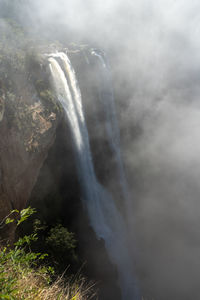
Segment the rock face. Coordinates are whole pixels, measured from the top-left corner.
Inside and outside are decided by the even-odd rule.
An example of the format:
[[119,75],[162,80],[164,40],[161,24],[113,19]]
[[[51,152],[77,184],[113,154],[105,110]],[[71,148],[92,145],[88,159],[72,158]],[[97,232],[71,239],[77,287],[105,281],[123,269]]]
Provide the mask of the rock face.
[[[49,87],[47,67],[35,58],[31,62],[30,58],[28,66],[23,58],[21,63],[24,64],[23,70],[14,66],[8,57],[3,63],[0,62],[0,156],[0,221],[13,209],[21,209],[25,207],[35,183],[41,167],[55,138],[55,133],[57,126],[62,114],[60,108],[56,104],[54,96]],[[4,231],[3,237],[8,235],[12,238],[14,230],[14,226],[10,226],[9,233]],[[4,69],[7,70],[5,75]]]
[[[79,243],[78,247],[79,255],[82,261],[87,261],[86,274],[91,278],[101,283],[97,284],[100,288],[99,299],[120,299],[120,292],[117,283],[117,275],[115,267],[110,262],[102,241],[98,241],[89,223],[86,212],[82,206],[80,189],[77,176],[70,134],[66,122],[62,122],[63,116],[62,110],[56,100],[54,93],[50,87],[49,72],[45,56],[36,54],[41,53],[46,49],[37,51],[31,45],[24,45],[29,42],[22,36],[20,29],[15,37],[13,29],[4,24],[3,29],[0,21],[0,37],[6,32],[7,36],[3,42],[0,41],[0,242],[9,239],[12,244],[16,227],[14,223],[1,228],[1,221],[14,209],[22,210],[28,204],[35,208],[42,220],[50,224],[59,218],[63,224],[77,235]],[[85,74],[84,62],[81,66],[81,58],[76,54],[74,59],[79,68]],[[88,85],[84,77],[81,81],[81,89],[87,91]],[[85,106],[88,100],[91,94],[84,92]],[[92,150],[97,148],[95,141],[91,138]],[[98,169],[95,165],[98,177],[102,177]],[[87,122],[90,126],[90,117],[86,116]],[[14,30],[18,30],[15,24]],[[22,43],[19,47],[18,43]]]

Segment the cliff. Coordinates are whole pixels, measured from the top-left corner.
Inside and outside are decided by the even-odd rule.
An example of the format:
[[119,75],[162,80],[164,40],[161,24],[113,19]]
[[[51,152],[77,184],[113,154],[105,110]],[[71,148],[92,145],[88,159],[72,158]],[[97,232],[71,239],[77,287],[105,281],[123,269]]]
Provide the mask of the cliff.
[[[91,227],[85,210],[82,206],[80,189],[76,171],[71,139],[66,122],[62,122],[63,118],[63,112],[51,87],[49,68],[45,54],[63,47],[59,45],[53,45],[49,42],[37,41],[26,36],[22,29],[13,23],[0,20],[0,34],[2,38],[0,42],[0,166],[0,221],[13,209],[21,210],[29,204],[37,209],[38,217],[50,227],[58,221],[75,233],[78,240],[78,253],[81,263],[88,261],[84,271],[89,278],[99,282],[100,291],[99,295],[100,299],[106,299],[108,295],[113,295],[113,299],[120,299],[120,292],[117,283],[116,267],[111,264],[105,249],[104,242],[97,239]],[[83,94],[83,106],[91,107],[89,102],[96,99],[97,92],[92,90],[89,80],[91,77],[83,53],[72,49],[71,53],[76,69]],[[88,134],[91,134],[90,140],[95,162],[100,154],[97,150],[100,144],[102,158],[109,148],[107,142],[102,139],[98,142],[96,138],[97,128],[94,118],[97,112],[92,109],[86,116],[86,121],[93,130]],[[15,226],[14,222],[0,231],[0,241],[9,239],[12,243],[14,238]],[[96,162],[95,167],[98,177],[103,180],[103,171]],[[67,268],[69,262],[65,262]]]
[[[37,50],[27,45],[27,41],[20,29],[10,24],[3,23],[0,27],[0,33],[3,38],[0,44],[0,149],[0,221],[9,213],[11,209],[20,209],[24,208],[29,198],[38,176],[41,167],[55,138],[55,134],[58,123],[61,118],[62,114],[60,109],[56,102],[48,80],[47,66],[42,56],[37,55]],[[11,225],[9,235],[13,236],[14,226]],[[3,237],[8,236],[8,232],[3,231]]]

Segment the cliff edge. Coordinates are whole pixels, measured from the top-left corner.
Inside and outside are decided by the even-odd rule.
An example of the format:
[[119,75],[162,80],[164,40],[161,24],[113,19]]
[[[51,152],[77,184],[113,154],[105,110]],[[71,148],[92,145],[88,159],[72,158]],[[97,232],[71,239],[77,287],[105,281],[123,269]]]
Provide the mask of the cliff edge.
[[[50,88],[50,84],[48,76],[48,66],[44,56],[37,54],[37,50],[31,45],[31,41],[26,40],[21,30],[15,25],[1,21],[0,24],[0,31],[2,38],[0,45],[0,148],[0,221],[13,209],[20,209],[24,208],[29,198],[38,176],[41,167],[55,138],[55,134],[57,126],[62,114],[61,110],[57,103],[54,95]],[[12,225],[9,233],[4,230],[3,237],[8,236],[12,237],[15,227]]]

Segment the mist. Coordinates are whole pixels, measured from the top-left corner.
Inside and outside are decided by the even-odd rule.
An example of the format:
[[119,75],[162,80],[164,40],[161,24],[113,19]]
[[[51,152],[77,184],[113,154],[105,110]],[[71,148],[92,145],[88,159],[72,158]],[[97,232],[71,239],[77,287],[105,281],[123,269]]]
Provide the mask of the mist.
[[[19,20],[26,30],[28,34],[52,40],[56,39],[79,44],[86,44],[103,49],[107,54],[111,66],[114,90],[121,133],[121,147],[132,198],[133,210],[127,221],[130,225],[129,231],[130,240],[134,245],[135,251],[134,258],[140,282],[145,295],[160,299],[186,300],[200,297],[199,279],[200,275],[200,237],[199,233],[200,223],[200,197],[200,161],[199,157],[200,149],[200,45],[199,38],[200,28],[199,1],[139,0],[133,1],[109,0],[104,3],[100,0],[46,1],[37,0],[30,4],[20,1],[17,7]],[[5,7],[5,1],[0,1],[1,7]],[[9,10],[5,10],[4,15],[8,14]]]

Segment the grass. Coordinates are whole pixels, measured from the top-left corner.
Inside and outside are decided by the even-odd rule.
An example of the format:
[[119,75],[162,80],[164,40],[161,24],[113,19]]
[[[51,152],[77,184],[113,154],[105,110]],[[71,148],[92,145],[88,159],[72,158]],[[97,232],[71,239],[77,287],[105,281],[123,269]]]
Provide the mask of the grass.
[[0,281],[3,277],[3,283],[0,289],[0,299],[7,299],[11,300],[16,299],[16,300],[20,299],[50,300],[81,300],[92,299],[92,296],[94,296],[93,290],[93,286],[86,283],[86,282],[82,277],[73,281],[75,282],[69,281],[67,282],[62,276],[58,277],[53,283],[49,281],[49,275],[45,273],[43,269],[39,269],[35,270],[30,268],[22,267],[16,269],[15,263],[8,260],[4,266],[4,274],[0,276]]
[[[41,262],[46,258],[47,254],[38,253],[32,252],[30,246],[31,242],[37,240],[37,233],[32,233],[31,235],[20,238],[18,240],[13,246],[0,246],[0,299],[5,300],[26,300],[30,299],[41,300],[82,300],[97,299],[94,293],[94,285],[90,284],[82,277],[78,275],[73,279],[67,279],[63,276],[55,276],[53,268],[49,266],[45,266],[44,261],[41,265]],[[10,223],[15,222],[17,226],[26,220],[31,215],[36,211],[30,207],[20,212],[16,210],[12,211],[4,220],[0,222],[0,227],[6,226]],[[9,218],[14,214],[18,214],[17,219]]]

